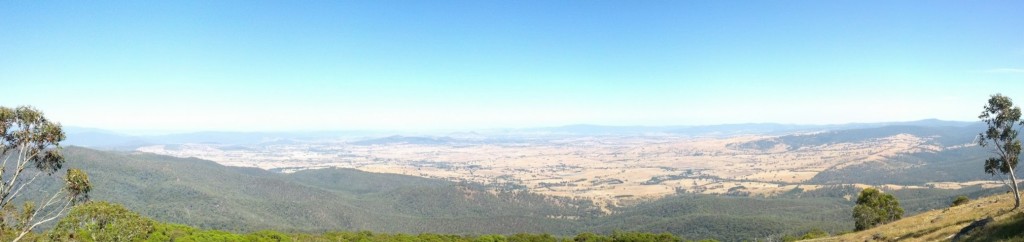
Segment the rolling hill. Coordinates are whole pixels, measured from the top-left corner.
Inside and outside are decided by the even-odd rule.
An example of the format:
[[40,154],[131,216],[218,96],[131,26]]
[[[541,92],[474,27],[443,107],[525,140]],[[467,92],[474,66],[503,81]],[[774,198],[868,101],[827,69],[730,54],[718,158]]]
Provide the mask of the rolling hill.
[[932,146],[936,149],[902,154],[887,159],[858,164],[839,166],[821,172],[807,182],[813,184],[884,184],[919,185],[931,182],[946,181],[961,182],[993,179],[991,175],[984,173],[979,162],[991,154],[987,149],[975,145],[975,139],[979,132],[985,128],[982,123],[965,123],[934,120],[921,121],[887,126],[838,130],[806,134],[793,134],[761,139],[729,145],[741,149],[769,150],[781,146],[790,151],[843,143],[868,142],[902,134],[907,134],[928,139],[924,145]]

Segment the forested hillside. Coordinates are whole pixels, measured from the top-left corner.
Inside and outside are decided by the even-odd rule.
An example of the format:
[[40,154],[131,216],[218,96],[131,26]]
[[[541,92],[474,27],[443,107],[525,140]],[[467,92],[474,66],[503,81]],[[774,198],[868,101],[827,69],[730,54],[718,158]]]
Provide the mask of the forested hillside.
[[562,200],[558,202],[543,202],[547,198],[524,193],[494,195],[470,186],[407,176],[377,174],[335,169],[282,174],[255,169],[226,167],[206,160],[176,158],[146,154],[121,154],[72,147],[65,150],[67,157],[73,164],[89,171],[96,188],[92,199],[122,203],[129,208],[158,220],[185,223],[205,228],[238,231],[273,229],[288,231],[363,230],[405,232],[486,233],[513,231],[529,232],[568,231],[572,225],[549,217],[586,215],[594,212],[576,208],[586,206],[586,201]]
[[[426,233],[413,234],[395,233],[383,233],[368,231],[335,231],[320,233],[292,233],[269,230],[265,230],[249,233],[234,233],[229,231],[201,229],[186,225],[165,223],[140,215],[117,204],[105,202],[88,202],[77,206],[51,230],[29,233],[22,237],[23,241],[76,241],[95,242],[118,241],[140,241],[155,242],[174,241],[183,242],[206,241],[284,242],[301,241],[362,241],[395,242],[425,241],[434,242],[559,242],[580,241],[603,242],[673,242],[694,241],[666,233],[630,232],[616,232],[606,235],[590,233],[583,233],[573,236],[561,236],[546,234],[519,233],[506,235],[498,234],[467,235]],[[14,235],[7,230],[0,230],[0,240],[10,240]],[[699,240],[705,242],[717,240]]]

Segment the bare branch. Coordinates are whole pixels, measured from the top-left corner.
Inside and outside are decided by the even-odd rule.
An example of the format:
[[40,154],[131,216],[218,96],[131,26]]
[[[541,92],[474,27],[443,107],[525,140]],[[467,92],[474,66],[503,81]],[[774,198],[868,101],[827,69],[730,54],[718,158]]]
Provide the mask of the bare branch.
[[11,202],[15,196],[16,197],[23,190],[26,185],[30,184],[39,177],[42,173],[43,172],[39,172],[34,175],[30,180],[21,184],[18,189],[13,192],[15,193],[10,194],[3,203],[4,204]]
[[3,161],[1,165],[0,163],[0,177],[2,177],[9,159],[15,155],[8,154],[7,152],[2,152],[4,153],[0,154],[4,156],[4,160]]
[[27,145],[23,144],[21,145],[22,149],[21,156],[17,160],[17,169],[12,177],[9,181],[4,183],[4,187],[0,187],[2,194],[2,198],[8,198],[11,191],[15,185],[16,185],[17,181],[29,160],[31,160],[31,156],[26,156],[24,149]]
[[[13,178],[7,180],[3,180],[1,175],[0,180],[2,180],[2,184],[0,184],[0,208],[8,203],[6,201],[10,192],[8,187],[12,187],[15,182],[16,184],[17,175]],[[23,162],[21,160],[25,159],[25,153],[26,145],[18,145],[19,150],[16,159],[15,157],[15,161],[18,165]],[[5,159],[4,168],[6,168],[6,161]]]
[[[37,212],[42,210],[51,205],[57,201],[60,201],[58,200],[55,201],[56,198],[64,192],[63,189],[62,189],[57,192],[44,204],[45,203],[39,203],[42,204],[37,211]],[[42,200],[39,201],[42,202]]]

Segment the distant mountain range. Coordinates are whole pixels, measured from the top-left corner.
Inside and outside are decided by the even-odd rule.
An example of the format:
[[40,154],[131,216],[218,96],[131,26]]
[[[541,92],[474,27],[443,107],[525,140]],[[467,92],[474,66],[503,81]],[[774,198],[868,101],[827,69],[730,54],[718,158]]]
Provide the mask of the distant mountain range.
[[381,133],[369,131],[336,131],[314,132],[234,132],[212,131],[158,135],[131,135],[100,129],[69,126],[64,128],[67,138],[62,144],[105,149],[123,149],[130,150],[141,146],[161,144],[208,143],[239,145],[245,145],[275,142],[287,142],[297,140],[351,139],[355,137],[380,136]]
[[215,131],[157,135],[129,135],[101,129],[68,126],[64,128],[68,138],[63,144],[106,149],[133,149],[141,146],[159,144],[207,143],[238,145],[247,145],[271,142],[315,141],[320,140],[339,140],[350,141],[358,145],[397,143],[429,144],[479,142],[496,142],[544,137],[573,136],[635,136],[658,135],[685,136],[712,136],[716,137],[742,135],[783,135],[804,132],[813,132],[871,128],[891,126],[942,127],[962,127],[979,124],[980,122],[947,121],[934,119],[905,122],[860,123],[828,125],[808,125],[765,123],[733,124],[694,126],[612,126],[583,124],[554,127],[516,129],[496,129],[465,132],[422,135],[417,134],[411,135],[398,132],[366,131],[283,132],[225,132]]
[[935,119],[926,119],[917,121],[901,122],[859,123],[823,125],[812,125],[765,123],[731,124],[692,126],[608,126],[583,124],[544,128],[526,129],[521,131],[540,133],[575,135],[643,135],[666,134],[692,136],[725,136],[755,134],[776,135],[798,132],[825,131],[868,128],[888,126],[952,127],[963,127],[981,122],[947,121]]
[[777,144],[787,144],[791,150],[803,147],[842,143],[854,143],[887,137],[899,134],[908,134],[920,137],[932,137],[931,143],[942,147],[967,144],[973,144],[977,135],[985,129],[985,125],[980,122],[954,126],[933,126],[909,124],[896,124],[883,126],[860,128],[831,130],[809,134],[797,134],[783,135],[776,138],[757,140],[738,145],[739,148],[769,148]]
[[361,145],[368,145],[391,144],[423,144],[427,145],[434,144],[446,144],[451,143],[456,141],[456,139],[449,137],[430,137],[412,136],[414,137],[396,135],[382,138],[370,139],[353,142],[350,144]]

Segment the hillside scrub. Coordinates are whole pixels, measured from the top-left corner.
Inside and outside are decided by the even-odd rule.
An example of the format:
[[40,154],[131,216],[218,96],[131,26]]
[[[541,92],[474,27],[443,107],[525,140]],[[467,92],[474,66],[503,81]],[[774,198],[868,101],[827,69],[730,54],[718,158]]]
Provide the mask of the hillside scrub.
[[938,209],[929,211],[865,230],[816,240],[819,241],[947,241],[962,229],[975,221],[990,217],[995,220],[991,223],[967,235],[962,241],[1019,241],[1024,240],[1024,230],[1019,229],[1024,226],[1024,214],[1008,210],[1013,204],[1013,194],[1004,193],[999,195],[978,198],[960,206]]
[[[423,233],[415,235],[398,233],[394,234],[365,231],[351,232],[328,232],[319,234],[287,233],[270,230],[264,230],[246,234],[241,234],[218,230],[204,230],[185,225],[158,222],[129,210],[118,204],[106,202],[89,202],[77,206],[51,230],[37,233],[27,233],[25,238],[30,241],[81,241],[85,242],[102,241],[174,241],[179,242],[202,241],[240,241],[263,242],[306,241],[351,241],[400,242],[420,241],[443,242],[570,242],[680,242],[689,241],[668,233],[624,232],[617,231],[609,235],[603,235],[591,233],[582,233],[574,237],[559,237],[548,234],[533,234],[521,233],[509,235],[495,234],[485,234],[472,236],[466,235]],[[0,240],[13,240],[15,233],[0,234]],[[716,240],[700,240],[706,242]]]

